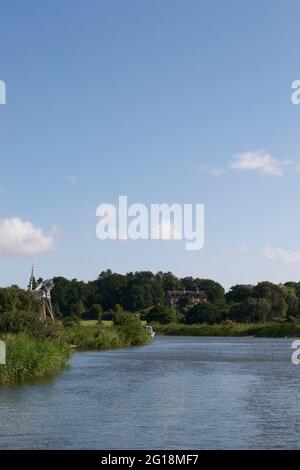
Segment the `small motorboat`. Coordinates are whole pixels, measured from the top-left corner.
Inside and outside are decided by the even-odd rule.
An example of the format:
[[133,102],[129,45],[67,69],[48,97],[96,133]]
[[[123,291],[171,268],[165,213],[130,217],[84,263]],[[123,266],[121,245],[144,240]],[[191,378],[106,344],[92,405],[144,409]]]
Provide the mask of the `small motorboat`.
[[146,325],[145,327],[145,331],[150,334],[152,338],[155,337],[156,334],[151,325]]

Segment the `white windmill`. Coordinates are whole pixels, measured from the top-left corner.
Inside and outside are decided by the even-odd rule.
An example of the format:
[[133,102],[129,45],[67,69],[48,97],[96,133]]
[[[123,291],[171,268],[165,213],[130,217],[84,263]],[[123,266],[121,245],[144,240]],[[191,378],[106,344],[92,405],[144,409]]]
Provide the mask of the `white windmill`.
[[53,279],[49,279],[41,281],[40,283],[35,286],[34,283],[34,266],[32,266],[31,279],[30,277],[29,291],[33,293],[38,303],[38,316],[40,321],[45,322],[47,321],[47,317],[50,317],[52,322],[54,322],[54,318],[51,300],[51,291],[54,287],[54,283]]

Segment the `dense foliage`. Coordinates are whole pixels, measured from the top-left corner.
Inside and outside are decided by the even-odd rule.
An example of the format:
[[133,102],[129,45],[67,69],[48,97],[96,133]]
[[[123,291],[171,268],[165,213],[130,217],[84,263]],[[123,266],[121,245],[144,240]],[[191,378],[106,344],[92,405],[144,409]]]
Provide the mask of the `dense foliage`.
[[[85,283],[77,280],[68,280],[62,277],[55,278],[55,286],[53,292],[53,304],[57,321],[53,324],[43,324],[37,320],[37,302],[32,294],[15,286],[0,289],[0,338],[5,339],[7,346],[7,366],[0,366],[0,384],[18,382],[29,378],[46,376],[59,370],[65,365],[70,355],[70,346],[82,349],[105,349],[144,344],[151,339],[145,330],[144,322],[153,323],[155,331],[170,334],[240,336],[248,335],[277,337],[282,336],[300,336],[300,283],[293,282],[277,285],[267,281],[252,285],[235,285],[226,292],[220,284],[212,280],[188,277],[180,279],[170,273],[139,272],[122,275],[107,271],[101,273],[97,280]],[[196,304],[180,301],[176,309],[170,307],[167,302],[167,290],[195,290],[196,287],[206,293],[207,301]],[[94,318],[96,322],[87,322],[82,326],[81,319]]]
[[15,286],[0,289],[0,332],[5,333],[9,332],[14,333],[34,328],[38,328],[38,324],[36,312],[36,302],[33,295]]
[[155,324],[156,331],[160,334],[183,336],[210,336],[233,337],[239,337],[248,336],[269,338],[273,338],[300,337],[300,323],[275,323],[271,322],[267,323],[244,323],[224,322],[221,324],[216,324],[210,325],[206,324],[194,325],[189,325],[177,323],[173,323],[166,325]]
[[[238,322],[248,322],[252,323],[274,321],[297,321],[300,316],[299,302],[300,296],[300,283],[290,282],[280,285],[265,281],[255,285],[236,285],[230,288],[227,294],[219,283],[212,280],[189,277],[179,278],[169,272],[165,273],[161,272],[155,274],[149,271],[138,272],[121,275],[108,270],[102,272],[96,280],[85,283],[77,280],[68,280],[62,277],[55,278],[55,287],[53,293],[53,300],[56,317],[63,318],[76,315],[80,318],[95,318],[114,319],[115,311],[117,305],[129,312],[139,312],[146,321],[160,323],[183,322],[188,324],[199,323],[220,323],[229,319]],[[208,302],[195,305],[184,304],[176,312],[166,304],[166,294],[168,290],[177,289],[195,290],[196,287],[206,293]]]
[[57,340],[52,340],[45,338],[38,338],[30,336],[25,333],[20,333],[15,336],[10,336],[6,339],[7,351],[7,365],[0,365],[0,385],[7,383],[15,383],[34,378],[42,378],[57,372],[65,366],[70,356],[71,350],[63,341]]
[[[52,297],[56,316],[60,318],[77,315],[83,318],[96,319],[102,311],[103,318],[112,319],[115,306],[119,305],[128,312],[140,312],[158,305],[164,306],[167,290],[180,289],[194,290],[196,285],[201,290],[205,291],[210,302],[216,303],[224,300],[224,288],[218,283],[211,280],[188,277],[180,279],[169,272],[165,273],[161,272],[154,274],[149,271],[143,271],[121,275],[108,270],[102,272],[96,280],[85,283],[76,279],[70,280],[59,276],[54,279],[55,286]],[[171,314],[170,320],[174,320]],[[171,313],[166,311],[167,316]]]
[[[71,327],[79,323],[81,319],[114,320],[117,327],[124,312],[137,314],[142,320],[164,324],[174,323],[197,324],[205,323],[210,324],[222,323],[231,320],[238,323],[295,322],[300,319],[300,283],[290,282],[278,285],[267,281],[252,285],[235,285],[226,292],[220,284],[212,280],[189,277],[179,278],[170,273],[144,271],[121,275],[108,270],[102,272],[95,281],[86,282],[58,277],[54,279],[55,285],[52,295],[52,299],[56,318],[63,320],[64,326]],[[36,336],[41,327],[36,320],[36,302],[31,294],[15,286],[0,289],[0,332],[34,331]],[[197,288],[206,293],[208,301],[197,304],[181,303],[175,311],[166,302],[167,290],[193,290]],[[138,320],[127,315],[127,322],[133,323]]]
[[7,349],[7,365],[0,365],[0,385],[20,382],[20,381],[47,376],[60,370],[66,363],[70,356],[72,348],[85,349],[109,349],[144,344],[150,340],[150,336],[145,330],[143,323],[138,316],[125,312],[121,306],[115,306],[113,313],[115,322],[102,322],[101,317],[102,309],[99,304],[93,305],[93,310],[99,320],[92,326],[82,326],[80,322],[81,311],[70,309],[70,314],[59,321],[43,323],[38,320],[37,313],[37,302],[32,293],[21,289],[16,286],[0,289],[0,339],[5,341]]

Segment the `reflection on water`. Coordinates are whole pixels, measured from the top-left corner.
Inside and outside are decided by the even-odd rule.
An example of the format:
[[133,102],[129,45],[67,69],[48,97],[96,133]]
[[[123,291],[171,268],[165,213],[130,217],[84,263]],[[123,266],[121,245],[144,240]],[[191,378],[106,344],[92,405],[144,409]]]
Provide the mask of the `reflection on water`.
[[300,429],[300,366],[291,365],[291,340],[280,339],[176,337],[157,337],[152,344],[143,347],[103,352],[90,352],[76,353],[71,360],[71,366],[54,379],[19,387],[0,389],[0,448],[111,449],[242,449],[286,448],[300,449],[299,433]]

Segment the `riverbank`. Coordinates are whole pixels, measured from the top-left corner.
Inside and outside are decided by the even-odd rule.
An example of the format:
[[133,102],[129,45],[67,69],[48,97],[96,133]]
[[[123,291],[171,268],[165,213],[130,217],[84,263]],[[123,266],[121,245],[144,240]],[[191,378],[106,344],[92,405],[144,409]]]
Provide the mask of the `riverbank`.
[[248,336],[272,338],[291,337],[300,337],[300,324],[296,323],[270,323],[247,324],[239,323],[231,325],[218,324],[210,325],[193,325],[177,324],[173,324],[163,325],[155,324],[155,329],[158,334],[165,335],[192,336],[213,336],[236,337],[243,337]]
[[63,333],[63,338],[68,344],[76,346],[79,350],[100,350],[113,349],[146,344],[150,339],[150,337],[141,325],[131,325],[127,323],[119,327],[116,327],[112,325],[98,324],[87,326],[77,325],[71,328],[64,328]]
[[9,384],[13,384],[36,378],[43,378],[54,374],[65,367],[71,355],[71,348],[64,342],[60,340],[52,340],[45,338],[35,338],[24,333],[13,336],[9,336],[6,340],[6,365],[0,365],[0,385]]
[[75,325],[71,327],[63,327],[58,324],[44,332],[42,336],[38,337],[28,333],[21,333],[14,335],[9,335],[4,339],[6,344],[6,365],[0,365],[0,385],[9,384],[14,384],[27,381],[34,379],[43,378],[57,373],[65,367],[74,350],[104,350],[121,348],[145,344],[150,341],[150,337],[141,325],[136,322],[126,322],[122,325],[118,326],[98,324],[91,326],[82,327],[81,325]]

